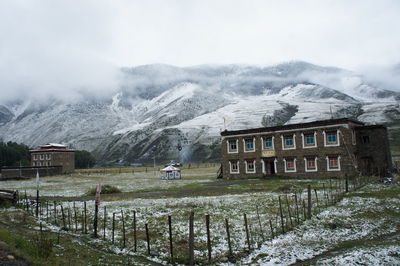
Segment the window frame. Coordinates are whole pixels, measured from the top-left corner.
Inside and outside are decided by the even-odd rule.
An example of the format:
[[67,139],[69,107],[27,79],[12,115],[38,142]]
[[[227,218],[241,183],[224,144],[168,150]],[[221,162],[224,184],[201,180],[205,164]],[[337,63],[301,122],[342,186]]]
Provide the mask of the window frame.
[[[341,133],[340,130],[331,130],[327,131],[323,131],[324,139],[324,146],[327,147],[340,146],[340,138],[339,134]],[[333,143],[328,142],[328,134],[330,133],[334,133],[332,132],[336,132],[336,141],[337,142]]]
[[[304,165],[305,169],[305,172],[317,172],[318,170],[318,165],[317,160],[318,162],[318,157],[314,156],[316,157],[304,157],[305,167]],[[308,164],[309,161],[313,161],[314,163],[315,168],[311,169],[309,169]]]
[[[290,135],[290,134],[281,135],[282,145],[282,150],[292,150],[296,149],[296,134],[294,133]],[[292,136],[293,145],[289,146],[286,146],[286,141],[287,137],[289,137]]]
[[[341,171],[341,161],[340,163],[341,156],[339,155],[328,155],[327,157],[326,155],[327,167],[327,171]],[[336,168],[331,168],[330,163],[330,159],[332,158],[336,158],[337,162],[337,168],[335,167]]]
[[[283,161],[284,161],[284,165],[285,173],[292,173],[297,172],[297,167],[296,163],[297,159],[295,158],[284,158]],[[293,161],[293,169],[288,169],[288,165],[287,164],[289,160]]]
[[[256,160],[247,160],[243,161],[245,162],[245,172],[248,173],[256,173]],[[251,162],[253,166],[253,170],[251,172],[249,169],[249,162]]]
[[[256,148],[255,150],[255,137],[251,138],[243,138],[244,153],[245,152],[255,152]],[[251,140],[253,144],[252,146],[254,147],[251,149],[247,149],[247,141],[250,140]]]
[[[262,150],[275,150],[274,140],[274,136],[273,135],[271,136],[267,136],[261,137],[262,146]],[[265,145],[265,144],[267,141],[267,139],[271,139],[271,142],[272,146],[267,148]]]
[[[317,133],[315,130],[313,133],[309,132],[305,133],[301,133],[302,137],[302,148],[316,148],[317,146]],[[312,144],[307,144],[307,136],[309,136],[312,135],[313,137],[314,143]]]
[[[229,164],[230,175],[231,174],[239,174],[240,172],[240,167],[239,162],[240,164],[239,160],[235,161],[231,161],[230,159]],[[235,164],[237,167],[237,171],[233,171],[233,167],[231,166],[235,165],[232,163],[235,162]]]
[[[227,139],[227,153],[230,154],[235,154],[239,152],[239,144],[238,146],[239,140],[237,139]],[[230,147],[231,149],[230,144],[232,140],[232,142],[235,141],[236,143],[236,149],[237,150],[231,151]]]

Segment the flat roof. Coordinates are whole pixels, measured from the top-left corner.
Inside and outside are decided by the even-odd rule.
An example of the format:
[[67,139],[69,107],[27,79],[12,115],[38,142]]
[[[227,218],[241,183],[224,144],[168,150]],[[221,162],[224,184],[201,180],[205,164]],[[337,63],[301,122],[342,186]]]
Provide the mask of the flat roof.
[[76,150],[66,149],[49,149],[45,148],[47,149],[38,149],[28,150],[31,152],[73,152]]
[[356,120],[348,118],[341,118],[337,119],[321,120],[311,122],[303,123],[291,124],[278,126],[266,127],[248,129],[240,130],[229,131],[227,130],[221,132],[221,136],[225,136],[245,134],[254,133],[266,132],[270,132],[282,130],[299,129],[303,128],[323,126],[332,125],[343,123],[352,123],[356,124],[360,126],[364,126],[365,124],[363,122]]

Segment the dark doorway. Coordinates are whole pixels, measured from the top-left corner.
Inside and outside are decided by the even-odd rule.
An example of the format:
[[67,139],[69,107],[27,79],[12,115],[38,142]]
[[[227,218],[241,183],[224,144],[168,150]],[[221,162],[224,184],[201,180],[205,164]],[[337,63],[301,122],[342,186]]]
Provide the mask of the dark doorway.
[[268,162],[270,163],[271,174],[275,174],[275,165],[273,161]]
[[272,159],[264,159],[264,168],[266,169],[263,169],[265,174],[265,175],[269,176],[267,175],[274,175],[275,173],[275,169],[274,160]]
[[373,159],[370,157],[365,157],[361,158],[361,169],[360,169],[362,174],[365,175],[372,175],[373,173]]

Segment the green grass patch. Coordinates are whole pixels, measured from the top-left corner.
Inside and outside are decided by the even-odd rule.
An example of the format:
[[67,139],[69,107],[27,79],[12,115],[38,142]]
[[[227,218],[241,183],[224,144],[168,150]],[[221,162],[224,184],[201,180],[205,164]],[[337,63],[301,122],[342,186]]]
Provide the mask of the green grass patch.
[[[110,194],[121,193],[122,191],[116,187],[115,186],[107,185],[103,185],[101,189],[101,194]],[[91,188],[86,194],[85,192],[85,196],[95,196],[96,194],[96,188]]]

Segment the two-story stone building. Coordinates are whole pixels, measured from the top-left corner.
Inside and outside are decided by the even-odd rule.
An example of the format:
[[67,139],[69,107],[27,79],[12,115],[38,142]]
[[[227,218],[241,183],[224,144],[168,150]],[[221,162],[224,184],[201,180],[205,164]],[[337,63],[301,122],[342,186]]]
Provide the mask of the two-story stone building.
[[31,165],[35,167],[62,166],[62,173],[69,173],[74,171],[75,167],[75,155],[74,150],[68,149],[65,145],[53,143],[50,143],[45,145],[40,146],[39,149],[30,150],[31,156]]
[[268,176],[276,175],[302,177],[329,177],[352,176],[361,174],[368,175],[376,174],[383,175],[391,168],[391,158],[386,127],[379,125],[368,126],[358,121],[345,118],[271,127],[221,132],[222,140],[222,169],[224,178],[242,178]]

